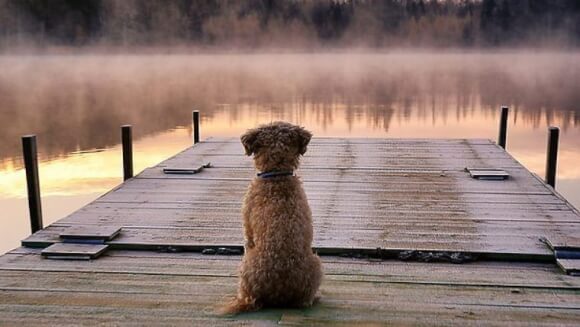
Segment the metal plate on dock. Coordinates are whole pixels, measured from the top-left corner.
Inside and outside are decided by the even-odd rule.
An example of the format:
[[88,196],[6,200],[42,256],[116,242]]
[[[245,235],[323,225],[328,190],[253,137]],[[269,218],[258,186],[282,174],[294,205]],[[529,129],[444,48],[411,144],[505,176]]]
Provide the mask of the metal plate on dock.
[[80,243],[103,243],[111,240],[115,238],[121,231],[121,227],[117,226],[103,226],[85,225],[83,226],[77,226],[69,227],[59,235],[63,242]]
[[501,169],[491,168],[466,168],[465,170],[470,173],[470,177],[481,180],[503,180],[508,179],[510,175],[506,171]]
[[85,244],[63,243],[56,243],[42,250],[41,255],[48,259],[56,259],[79,260],[88,260],[96,258],[106,251],[109,246],[102,244]]
[[203,169],[207,168],[211,168],[211,163],[207,163],[200,166],[196,168],[178,167],[167,167],[163,168],[163,173],[166,174],[179,174],[186,175],[197,174],[203,171]]

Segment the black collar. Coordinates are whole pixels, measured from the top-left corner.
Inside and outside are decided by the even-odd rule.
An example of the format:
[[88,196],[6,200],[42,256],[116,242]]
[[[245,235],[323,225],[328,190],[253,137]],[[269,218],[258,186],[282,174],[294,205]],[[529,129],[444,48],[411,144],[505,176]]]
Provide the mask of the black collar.
[[285,176],[291,176],[293,175],[293,171],[270,171],[266,172],[262,172],[257,174],[257,177],[265,179],[269,178]]

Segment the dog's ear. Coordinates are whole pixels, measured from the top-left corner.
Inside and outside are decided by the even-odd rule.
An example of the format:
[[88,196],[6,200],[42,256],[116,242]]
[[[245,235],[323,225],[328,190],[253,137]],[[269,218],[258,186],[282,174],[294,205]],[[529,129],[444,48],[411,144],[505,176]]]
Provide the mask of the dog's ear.
[[304,155],[307,150],[307,146],[309,143],[312,137],[312,133],[301,127],[298,127],[296,130],[297,139],[299,151],[300,155]]
[[246,155],[250,156],[251,155],[256,152],[258,144],[258,135],[260,134],[260,130],[258,129],[251,129],[241,136],[241,142],[244,147]]

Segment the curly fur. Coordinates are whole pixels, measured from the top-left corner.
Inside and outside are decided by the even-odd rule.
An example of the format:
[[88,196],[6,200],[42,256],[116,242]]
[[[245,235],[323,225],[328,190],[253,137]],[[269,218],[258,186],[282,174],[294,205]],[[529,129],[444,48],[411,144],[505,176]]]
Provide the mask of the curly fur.
[[[245,237],[245,253],[241,263],[239,288],[236,298],[224,308],[223,313],[234,313],[257,310],[263,307],[309,307],[317,300],[317,292],[323,275],[319,258],[312,251],[311,245],[313,236],[312,219],[311,211],[300,180],[295,176],[280,176],[266,179],[256,178],[250,184],[245,197],[242,211]],[[254,155],[255,167],[261,171],[278,171],[293,170],[298,167],[300,156],[304,154],[312,134],[301,127],[283,122],[274,122],[248,131],[240,138],[247,155]]]

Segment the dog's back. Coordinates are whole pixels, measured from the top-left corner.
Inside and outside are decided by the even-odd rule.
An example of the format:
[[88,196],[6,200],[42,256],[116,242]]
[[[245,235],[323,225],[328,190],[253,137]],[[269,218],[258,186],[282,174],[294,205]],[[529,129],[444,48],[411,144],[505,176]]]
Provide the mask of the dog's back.
[[254,234],[254,242],[256,250],[262,251],[265,257],[272,251],[271,256],[276,255],[302,253],[310,249],[313,234],[311,210],[299,179],[294,176],[289,176],[272,179],[264,179],[256,178],[249,186],[245,200],[244,206],[250,210],[250,224]]

